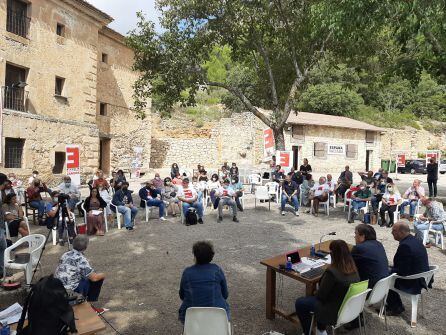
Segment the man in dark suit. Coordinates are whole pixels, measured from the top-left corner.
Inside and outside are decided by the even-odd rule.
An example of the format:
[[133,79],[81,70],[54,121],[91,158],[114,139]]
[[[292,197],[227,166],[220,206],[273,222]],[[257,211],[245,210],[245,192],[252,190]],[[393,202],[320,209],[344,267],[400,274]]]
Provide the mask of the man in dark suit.
[[[394,257],[393,266],[390,271],[401,276],[407,276],[424,272],[429,270],[428,256],[425,248],[422,242],[410,234],[410,229],[407,223],[399,222],[392,227],[392,234],[395,240],[399,241],[399,246]],[[410,294],[420,294],[422,288],[426,288],[426,284],[424,278],[409,280],[403,280],[397,279],[395,283],[395,288]],[[400,296],[394,291],[390,290],[387,300],[387,307],[388,315],[400,315],[404,310]]]
[[356,265],[360,277],[362,281],[369,280],[369,288],[373,288],[376,283],[381,279],[389,275],[388,260],[384,247],[380,242],[376,240],[376,232],[372,226],[364,224],[359,224],[355,229],[355,238],[356,244],[352,249],[351,253]]

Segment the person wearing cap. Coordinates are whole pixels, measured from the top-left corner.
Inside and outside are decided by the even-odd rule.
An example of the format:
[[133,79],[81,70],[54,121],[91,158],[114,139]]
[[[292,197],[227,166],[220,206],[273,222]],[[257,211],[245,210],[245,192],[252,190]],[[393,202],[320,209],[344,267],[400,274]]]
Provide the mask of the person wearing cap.
[[371,201],[371,192],[369,188],[367,187],[367,183],[364,179],[360,184],[359,186],[359,190],[353,192],[351,202],[352,209],[349,220],[348,221],[349,223],[353,223],[356,215],[358,215],[359,210],[364,207],[366,206],[368,201]]
[[185,177],[182,181],[182,188],[179,187],[178,198],[182,203],[182,211],[185,218],[188,211],[191,207],[196,209],[198,217],[198,223],[203,224],[203,205],[201,201],[198,201],[198,193],[194,188],[190,186],[189,179]]
[[237,206],[235,200],[232,198],[235,196],[235,192],[230,186],[230,181],[227,179],[225,179],[221,187],[217,189],[216,194],[220,199],[219,203],[218,204],[218,209],[219,213],[218,222],[221,222],[223,219],[223,208],[224,206],[228,206],[232,208],[233,216],[233,221],[236,222],[240,222],[237,218]]
[[[128,189],[129,183],[125,180],[121,185],[120,189],[116,191],[113,197],[112,203],[116,206],[119,213],[123,214],[124,218],[124,225],[128,231],[133,231],[133,223],[136,217],[138,210],[134,204],[131,193]],[[114,209],[112,206],[112,210]]]
[[139,196],[141,200],[140,207],[145,208],[145,206],[152,207],[159,207],[159,219],[165,222],[166,218],[164,216],[165,210],[165,206],[164,201],[161,200],[161,193],[159,189],[155,187],[152,181],[147,181],[144,187],[139,190]]

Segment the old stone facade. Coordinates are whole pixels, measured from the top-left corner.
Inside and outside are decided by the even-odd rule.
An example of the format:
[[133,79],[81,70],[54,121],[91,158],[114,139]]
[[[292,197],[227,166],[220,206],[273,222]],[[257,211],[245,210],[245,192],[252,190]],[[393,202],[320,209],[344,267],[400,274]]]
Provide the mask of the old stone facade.
[[[147,169],[150,155],[150,111],[146,112],[147,118],[143,121],[136,118],[132,109],[132,86],[138,75],[131,70],[133,59],[132,51],[124,44],[124,37],[106,27],[113,19],[82,0],[34,0],[30,1],[10,0],[0,0],[0,85],[2,89],[4,115],[2,143],[3,149],[2,166],[6,172],[13,171],[20,175],[28,175],[35,169],[48,176],[60,168],[62,153],[69,144],[80,145],[80,165],[82,176],[91,175],[96,168],[100,167],[107,171],[113,168],[129,169],[135,146],[143,146],[143,169]],[[66,173],[63,166],[61,173]]]

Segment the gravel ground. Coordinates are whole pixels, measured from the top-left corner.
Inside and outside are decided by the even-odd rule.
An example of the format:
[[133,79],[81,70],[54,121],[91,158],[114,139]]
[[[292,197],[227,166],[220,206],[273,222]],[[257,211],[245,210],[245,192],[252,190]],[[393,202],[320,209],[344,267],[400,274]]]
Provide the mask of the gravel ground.
[[[350,243],[354,243],[353,225],[347,224],[342,208],[331,212],[329,218],[322,214],[318,218],[302,213],[299,218],[290,213],[283,217],[279,213],[276,204],[269,212],[266,203],[254,209],[254,201],[248,198],[245,202],[247,209],[239,215],[240,223],[233,223],[228,212],[220,225],[216,221],[216,213],[209,210],[205,217],[205,224],[188,227],[181,225],[178,218],[171,218],[164,223],[155,218],[139,223],[133,233],[114,228],[104,237],[93,237],[86,253],[95,270],[106,272],[107,276],[98,305],[111,309],[105,316],[122,334],[181,334],[182,328],[177,319],[177,313],[180,302],[178,295],[179,282],[183,269],[193,263],[192,244],[198,240],[212,240],[216,250],[214,261],[222,267],[227,277],[230,295],[229,300],[235,334],[246,334],[259,335],[271,330],[287,334],[301,334],[300,330],[288,321],[278,318],[272,321],[265,319],[265,269],[259,262],[264,259],[315,241],[324,233],[336,231],[339,237]],[[425,295],[425,319],[419,315],[418,327],[412,330],[409,325],[410,313],[409,301],[405,301],[406,311],[402,317],[389,317],[389,332],[384,331],[384,322],[373,313],[367,313],[368,334],[445,334],[446,321],[442,316],[442,306],[446,295],[444,290],[446,277],[444,273],[445,255],[440,249],[434,247],[428,250],[430,263],[440,265],[440,271],[436,277],[434,288]],[[304,295],[304,285],[278,275],[278,305],[292,312],[295,298]],[[37,276],[51,273],[55,268],[59,257],[67,248],[48,246],[43,259],[43,270]],[[379,240],[383,243],[391,262],[397,246],[388,228],[377,227]],[[113,330],[108,328],[101,334],[114,334]],[[7,300],[2,293],[3,304]]]

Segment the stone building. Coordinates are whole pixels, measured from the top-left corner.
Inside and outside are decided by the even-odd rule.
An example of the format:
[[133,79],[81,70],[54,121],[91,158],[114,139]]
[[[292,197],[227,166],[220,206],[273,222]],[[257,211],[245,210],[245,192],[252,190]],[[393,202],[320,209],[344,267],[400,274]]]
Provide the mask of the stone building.
[[308,159],[314,170],[322,172],[329,172],[342,171],[345,165],[349,165],[353,171],[375,170],[380,167],[381,159],[381,134],[384,129],[359,121],[345,117],[336,116],[311,113],[300,112],[297,114],[291,113],[288,119],[285,134],[285,142],[286,150],[293,151],[294,161],[294,167],[298,169],[304,158]]
[[125,44],[123,36],[107,27],[113,18],[82,0],[0,0],[0,85],[2,89],[3,107],[2,162],[3,170],[7,172],[13,171],[20,175],[26,175],[35,169],[47,176],[54,174],[58,175],[66,173],[65,154],[65,145],[80,145],[80,173],[85,177],[99,167],[108,172],[114,168],[129,169],[134,159],[134,147],[142,147],[142,170],[147,169],[150,158],[150,110],[146,111],[147,118],[143,121],[136,118],[132,109],[133,84],[138,74],[132,71],[133,53]]

